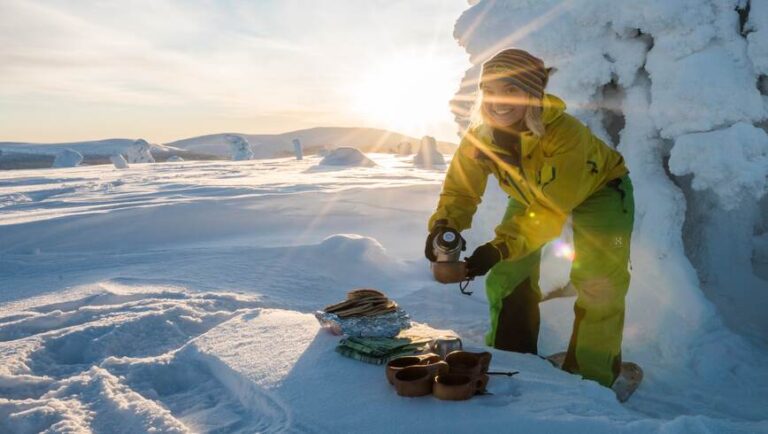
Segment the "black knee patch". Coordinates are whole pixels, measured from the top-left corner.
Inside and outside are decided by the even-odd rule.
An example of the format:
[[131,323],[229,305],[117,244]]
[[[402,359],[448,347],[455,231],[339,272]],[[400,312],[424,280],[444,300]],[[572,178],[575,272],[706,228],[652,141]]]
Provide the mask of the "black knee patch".
[[502,308],[499,315],[494,345],[498,349],[523,353],[538,354],[537,346],[540,323],[540,316],[539,307],[540,297],[538,293],[532,289],[530,277],[515,288],[513,292],[502,300]]

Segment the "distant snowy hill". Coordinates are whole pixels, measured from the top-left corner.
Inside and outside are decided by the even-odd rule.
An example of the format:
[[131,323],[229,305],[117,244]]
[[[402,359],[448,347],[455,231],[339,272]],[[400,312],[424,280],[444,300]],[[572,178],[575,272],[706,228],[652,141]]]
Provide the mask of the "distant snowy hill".
[[[37,143],[15,142],[0,142],[0,170],[15,169],[24,169],[47,168],[51,167],[57,155],[67,150],[75,151],[83,156],[82,164],[86,165],[105,164],[111,164],[110,157],[117,154],[125,156],[132,153],[132,149],[138,141],[133,139],[118,138],[101,140],[63,143],[41,144]],[[205,154],[197,154],[184,150],[156,144],[147,143],[150,151],[156,161],[164,161],[174,155],[189,159],[203,160],[218,159],[218,157]]]
[[[226,138],[227,134],[240,136],[246,139],[252,146],[255,158],[267,158],[294,155],[293,139],[299,139],[305,152],[310,154],[326,148],[347,147],[357,148],[364,152],[397,152],[399,144],[408,143],[415,152],[421,139],[385,130],[370,128],[320,127],[278,134],[253,134],[223,133],[190,138],[169,143],[166,146],[202,153],[224,156],[229,156],[232,150]],[[444,153],[452,154],[456,148],[455,144],[447,142],[438,142],[438,150]]]
[[[234,136],[244,138],[252,146],[253,158],[257,159],[294,156],[293,139],[299,139],[306,154],[314,154],[324,150],[342,147],[352,147],[364,152],[413,153],[418,151],[421,138],[416,138],[385,130],[368,128],[319,127],[280,134],[256,134],[222,133],[189,138],[162,145],[149,143],[150,151],[156,161],[163,162],[174,156],[187,160],[209,160],[232,159],[232,146],[227,137]],[[66,149],[71,149],[83,155],[83,165],[111,164],[110,156],[117,154],[127,155],[137,140],[120,138],[103,140],[63,143],[44,144],[20,142],[0,142],[0,170],[46,168],[51,167],[56,155]],[[437,142],[437,148],[441,153],[452,154],[456,148],[456,144],[445,142]]]
[[[55,155],[66,149],[71,149],[84,155],[111,155],[117,153],[125,153],[135,143],[135,139],[115,138],[111,139],[64,143],[45,144],[18,142],[0,142],[0,149],[3,153],[8,152],[51,155]],[[160,145],[150,144],[152,152],[158,151],[163,152],[172,151],[173,149]]]

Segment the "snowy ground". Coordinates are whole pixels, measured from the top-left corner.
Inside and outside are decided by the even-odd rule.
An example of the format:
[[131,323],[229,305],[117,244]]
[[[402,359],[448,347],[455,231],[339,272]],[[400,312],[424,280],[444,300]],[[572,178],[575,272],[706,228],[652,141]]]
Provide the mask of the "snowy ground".
[[[643,273],[653,269],[643,238],[636,240],[625,339],[625,356],[644,365],[647,380],[628,404],[620,405],[609,390],[559,371],[534,356],[494,352],[493,369],[522,371],[512,379],[494,378],[488,387],[493,394],[460,403],[398,397],[385,381],[382,368],[342,358],[333,351],[338,338],[321,330],[309,312],[342,298],[352,287],[367,286],[382,289],[410,312],[414,320],[458,332],[470,347],[480,347],[487,320],[482,282],[473,282],[474,296],[462,296],[456,287],[433,283],[422,254],[425,223],[436,202],[443,171],[413,169],[408,157],[369,153],[377,168],[319,169],[315,156],[299,162],[287,159],[234,162],[193,162],[134,165],[124,170],[103,166],[0,173],[0,381],[0,432],[189,432],[448,432],[466,430],[569,432],[768,432],[768,351],[728,330],[703,296],[691,300],[667,284],[675,279]],[[564,349],[570,332],[572,298],[558,298],[542,303],[542,346],[544,353]],[[468,237],[472,247],[486,240],[503,212],[505,197],[492,187]],[[549,290],[565,282],[568,263],[547,253],[542,286]],[[675,326],[681,318],[706,326],[689,331]]]

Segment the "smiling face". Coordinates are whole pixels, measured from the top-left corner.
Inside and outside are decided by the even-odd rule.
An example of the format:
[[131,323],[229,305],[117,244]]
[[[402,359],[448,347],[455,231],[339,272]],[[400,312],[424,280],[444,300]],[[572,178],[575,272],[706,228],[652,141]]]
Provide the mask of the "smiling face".
[[496,127],[508,127],[522,120],[530,103],[530,96],[512,84],[501,80],[491,80],[481,84],[481,89],[483,93],[482,100],[482,107],[485,121]]

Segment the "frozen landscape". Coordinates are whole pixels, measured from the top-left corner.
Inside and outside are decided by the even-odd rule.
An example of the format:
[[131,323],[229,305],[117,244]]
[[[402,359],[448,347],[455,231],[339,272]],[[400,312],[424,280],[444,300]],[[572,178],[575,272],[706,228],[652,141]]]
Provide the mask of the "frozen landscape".
[[[472,297],[460,294],[458,286],[435,283],[422,253],[428,218],[434,209],[450,156],[445,143],[427,139],[430,149],[415,156],[403,136],[381,135],[381,130],[312,129],[285,135],[209,135],[158,145],[131,139],[46,145],[0,143],[5,158],[9,149],[44,155],[47,165],[76,166],[97,154],[104,164],[0,172],[0,433],[159,432],[508,432],[768,432],[768,194],[768,3],[752,0],[554,1],[472,1],[455,23],[454,38],[469,55],[468,69],[451,106],[458,125],[467,127],[481,63],[500,49],[515,45],[542,57],[553,70],[547,90],[565,99],[570,111],[625,157],[635,188],[636,210],[622,357],[644,367],[644,382],[628,402],[620,405],[611,390],[556,369],[539,357],[493,350],[493,370],[521,372],[512,378],[493,377],[485,395],[463,402],[400,398],[384,379],[384,368],[341,357],[334,350],[339,338],[321,329],[312,312],[343,299],[349,290],[365,286],[382,290],[421,324],[459,334],[469,349],[480,349],[489,323],[482,278],[471,282]],[[544,249],[541,288],[551,296],[542,304],[541,354],[565,350],[573,322],[573,296],[560,289],[568,283],[569,259],[551,246]],[[465,235],[471,249],[487,241],[504,212],[507,199],[492,179],[472,228]],[[297,137],[307,151],[302,160],[291,157]],[[211,161],[188,161],[202,154],[217,157]],[[343,151],[330,154],[329,141]],[[566,227],[560,241],[570,242]]]
[[[333,351],[339,338],[321,329],[311,312],[343,298],[347,290],[363,286],[379,288],[399,302],[415,321],[459,333],[468,347],[480,347],[488,318],[481,280],[471,284],[476,293],[469,297],[433,281],[422,252],[425,220],[432,210],[444,169],[416,169],[408,156],[369,154],[377,167],[317,168],[321,158],[139,164],[121,170],[108,166],[1,172],[0,273],[3,285],[0,302],[0,432],[143,432],[153,428],[165,432],[313,432],[392,431],[519,428],[545,431],[608,432],[754,432],[768,429],[765,411],[768,400],[768,351],[724,327],[713,305],[700,292],[680,290],[674,280],[696,284],[689,264],[677,264],[683,276],[650,275],[663,255],[642,254],[642,238],[636,243],[624,346],[626,358],[641,363],[648,374],[642,387],[626,405],[619,404],[611,391],[556,370],[538,357],[494,351],[493,369],[522,371],[517,377],[492,379],[489,394],[464,403],[398,397],[384,379],[383,368],[343,358]],[[542,352],[560,351],[566,346],[572,320],[572,298],[556,298],[542,303]],[[503,211],[506,197],[492,189],[469,236],[470,246],[483,241]],[[566,281],[569,262],[548,251],[542,288],[555,289]]]

